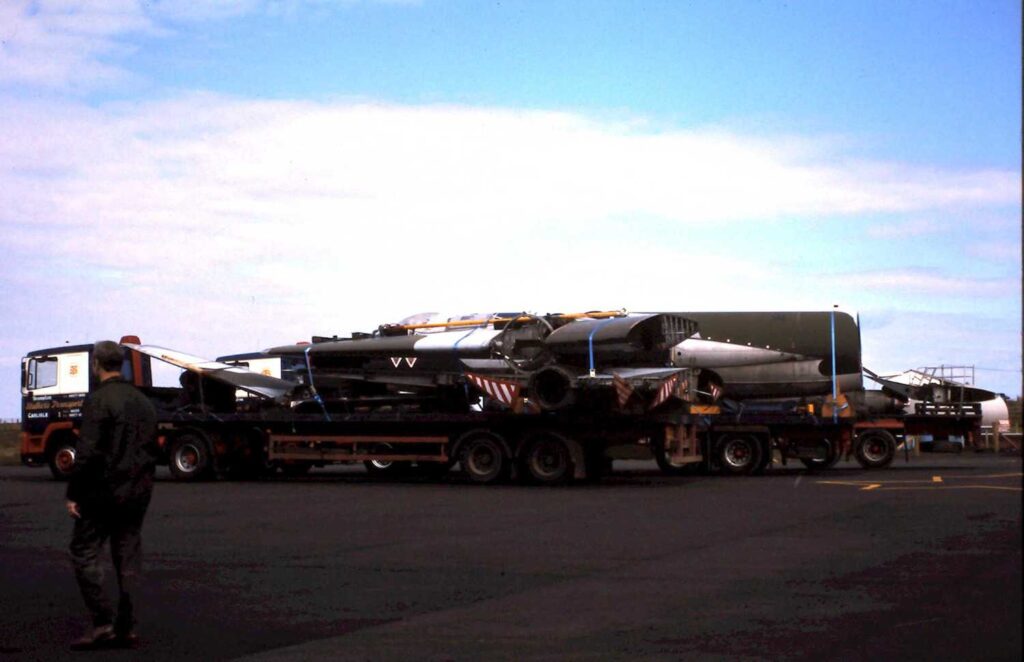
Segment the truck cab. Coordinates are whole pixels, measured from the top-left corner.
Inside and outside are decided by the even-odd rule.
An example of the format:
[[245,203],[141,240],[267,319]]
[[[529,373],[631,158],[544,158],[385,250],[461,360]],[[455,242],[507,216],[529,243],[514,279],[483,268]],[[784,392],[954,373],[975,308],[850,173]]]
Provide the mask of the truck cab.
[[29,465],[48,464],[55,477],[67,476],[73,466],[75,454],[75,443],[82,416],[82,407],[93,380],[90,367],[92,348],[91,344],[50,348],[31,352],[22,359],[22,377],[21,382],[22,404],[21,456],[23,463]]
[[[21,379],[22,408],[21,415],[20,451],[23,464],[30,466],[48,465],[54,476],[59,479],[67,478],[74,464],[76,443],[82,418],[82,410],[86,396],[97,383],[91,369],[92,344],[78,345],[67,345],[29,352],[22,360]],[[134,352],[127,352],[122,371],[124,377],[138,386],[148,385],[151,381],[148,360]],[[138,342],[137,338],[127,335],[120,342]]]

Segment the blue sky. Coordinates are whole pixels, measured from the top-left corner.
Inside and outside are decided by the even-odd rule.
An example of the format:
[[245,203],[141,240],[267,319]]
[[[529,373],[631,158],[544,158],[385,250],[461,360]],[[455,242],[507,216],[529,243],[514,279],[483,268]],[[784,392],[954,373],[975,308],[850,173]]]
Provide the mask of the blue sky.
[[0,418],[17,417],[17,364],[28,349],[138,332],[144,340],[206,355],[238,352],[322,333],[348,333],[426,310],[621,308],[686,310],[827,309],[834,303],[862,315],[865,364],[880,372],[941,363],[977,365],[979,385],[1016,395],[1021,391],[1021,12],[1019,2],[536,2],[263,0],[107,2],[7,2],[0,6],[0,252],[0,380]]

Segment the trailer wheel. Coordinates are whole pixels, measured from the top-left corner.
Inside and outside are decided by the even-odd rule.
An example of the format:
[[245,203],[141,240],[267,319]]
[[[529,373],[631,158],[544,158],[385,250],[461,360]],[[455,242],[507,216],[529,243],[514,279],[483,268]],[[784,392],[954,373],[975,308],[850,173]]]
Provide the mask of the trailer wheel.
[[719,464],[723,473],[730,475],[739,475],[750,474],[759,466],[762,456],[762,445],[755,435],[731,434],[722,437],[719,441],[717,447],[717,453]]
[[855,456],[859,464],[864,468],[868,469],[883,468],[889,465],[895,457],[896,447],[895,439],[892,434],[885,430],[879,429],[865,432],[859,435],[855,447]]
[[197,480],[207,476],[212,469],[211,452],[206,439],[196,433],[186,433],[177,437],[171,442],[168,457],[168,463],[171,476],[178,480]]
[[652,447],[653,455],[659,469],[663,474],[673,476],[691,475],[699,472],[703,465],[703,461],[681,463],[672,461],[670,452],[665,450],[663,441],[659,440],[653,443]]
[[541,484],[550,485],[568,482],[573,476],[574,468],[571,452],[568,447],[567,440],[559,434],[551,432],[542,432],[531,439],[527,444],[522,460],[524,475],[534,482]]
[[396,462],[385,460],[366,460],[363,464],[369,474],[373,476],[377,476],[381,477],[395,473],[396,469]]
[[800,461],[805,467],[812,470],[825,469],[831,468],[837,463],[840,458],[840,454],[838,448],[829,440],[823,440],[823,443],[827,445],[826,453],[824,458],[801,458]]
[[[378,478],[393,477],[404,472],[411,464],[407,462],[399,462],[391,460],[365,460],[364,466],[369,474],[373,477]],[[372,453],[387,454],[394,454],[394,449],[392,445],[387,443],[378,443],[372,447]]]
[[509,459],[501,440],[489,432],[477,432],[463,439],[460,445],[460,462],[463,470],[473,482],[484,484],[498,482],[507,476],[509,469]]
[[75,439],[67,435],[63,435],[51,441],[47,454],[48,465],[52,474],[55,479],[64,481],[69,479],[74,466],[76,455],[76,448]]

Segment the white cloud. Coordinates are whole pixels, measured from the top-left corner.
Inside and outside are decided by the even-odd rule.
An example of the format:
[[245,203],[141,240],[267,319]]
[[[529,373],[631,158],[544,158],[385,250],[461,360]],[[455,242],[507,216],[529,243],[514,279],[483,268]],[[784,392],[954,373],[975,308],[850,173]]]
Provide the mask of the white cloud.
[[[64,92],[85,91],[114,85],[133,78],[123,63],[136,48],[135,39],[139,36],[167,36],[177,24],[233,19],[255,13],[278,16],[313,10],[327,11],[337,6],[345,7],[359,4],[359,0],[158,0],[154,2],[139,0],[4,0],[0,5],[0,84],[47,89]],[[400,0],[368,0],[385,4],[419,4]]]
[[1016,263],[1018,275],[1020,271],[1022,251],[1022,247],[1019,237],[1005,236],[996,237],[987,242],[973,242],[965,248],[967,255],[977,260],[993,263]]
[[916,237],[938,233],[942,231],[943,225],[935,220],[928,218],[912,218],[875,224],[868,228],[867,233],[870,237],[883,239]]
[[[144,339],[210,356],[295,340],[316,333],[348,333],[424,310],[553,310],[627,307],[631,309],[814,309],[853,289],[967,297],[974,289],[961,279],[912,271],[853,274],[851,282],[796,276],[757,247],[778,219],[848,218],[862,213],[930,215],[934,211],[1017,207],[1021,189],[1017,172],[940,172],[895,164],[852,164],[811,140],[773,142],[715,130],[643,131],[643,122],[603,122],[571,113],[443,106],[418,107],[361,103],[253,102],[202,94],[165,101],[100,107],[3,100],[0,121],[8,131],[0,147],[0,250],[5,266],[0,273],[0,356],[15,356],[31,348],[138,332]],[[809,232],[802,271],[850,272],[861,260],[833,252],[821,232]],[[997,295],[1003,283],[980,281],[983,294]],[[711,252],[694,249],[707,236],[720,238]]]
[[45,1],[15,0],[0,4],[0,83],[30,85],[59,89],[79,89],[108,84],[125,79],[127,75],[123,69],[106,61],[112,56],[124,56],[134,48],[123,38],[127,35],[144,33],[157,35],[159,31],[136,0],[90,0],[86,2],[51,0]]
[[161,18],[173,21],[200,21],[228,19],[251,13],[265,13],[272,16],[286,16],[305,11],[327,10],[338,7],[345,8],[360,4],[403,5],[420,5],[422,0],[160,0],[152,5],[152,12]]
[[[259,257],[284,269],[303,253],[302,269],[324,267],[354,272],[372,260],[405,265],[433,261],[438,246],[457,259],[500,253],[529,239],[545,248],[572,241],[561,249],[568,254],[601,223],[601,231],[658,220],[660,230],[703,229],[720,222],[771,222],[775,219],[937,209],[958,205],[1013,205],[1019,199],[1020,179],[1012,172],[943,173],[890,164],[823,165],[825,154],[795,155],[791,149],[720,132],[683,131],[643,134],[624,125],[600,123],[576,114],[441,106],[419,107],[344,103],[251,102],[198,94],[178,100],[94,109],[83,105],[56,106],[9,101],[0,112],[9,137],[0,146],[0,188],[10,202],[0,213],[9,241],[73,260],[146,269],[153,253],[176,265],[185,254],[207,266],[234,261],[237,248],[261,246]],[[863,286],[905,285],[937,291],[944,285],[926,274],[860,275]],[[330,259],[339,246],[359,248],[342,262]],[[121,250],[104,255],[102,245],[118,245]],[[66,231],[96,230],[70,239]],[[892,196],[897,180],[905,194]]]
[[991,278],[969,277],[931,270],[909,268],[838,274],[828,279],[849,290],[855,291],[864,289],[890,291],[894,296],[903,295],[926,295],[952,297],[1013,297],[1019,294],[1019,281],[1007,278]]

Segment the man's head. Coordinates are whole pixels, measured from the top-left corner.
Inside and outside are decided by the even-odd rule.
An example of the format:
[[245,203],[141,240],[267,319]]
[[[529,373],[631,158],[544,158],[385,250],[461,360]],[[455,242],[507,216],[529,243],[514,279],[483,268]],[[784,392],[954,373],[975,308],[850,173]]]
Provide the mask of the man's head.
[[101,371],[109,373],[120,373],[124,357],[124,353],[122,347],[118,344],[112,341],[105,340],[96,342],[93,348],[93,355],[92,359],[97,372]]

